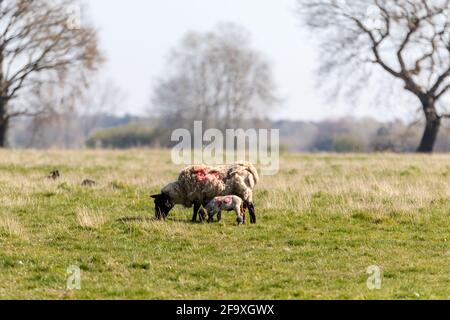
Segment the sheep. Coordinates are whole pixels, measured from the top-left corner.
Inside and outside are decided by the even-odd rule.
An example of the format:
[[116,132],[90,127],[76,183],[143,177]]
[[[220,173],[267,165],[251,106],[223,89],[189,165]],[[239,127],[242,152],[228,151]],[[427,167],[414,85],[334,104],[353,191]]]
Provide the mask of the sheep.
[[243,207],[243,201],[240,197],[234,196],[229,195],[224,197],[217,197],[210,201],[205,208],[207,211],[209,217],[208,222],[212,222],[214,219],[214,217],[217,213],[218,221],[221,221],[221,216],[222,218],[221,211],[235,211],[237,217],[237,221],[238,225],[245,223],[245,211]]
[[[165,219],[168,215],[175,205],[182,205],[187,208],[194,207],[194,211],[192,221],[196,223],[198,213],[201,207],[205,207],[211,200],[218,196],[235,195],[240,197],[244,202],[244,208],[248,208],[252,224],[256,224],[256,216],[253,201],[253,189],[259,181],[259,176],[257,171],[251,163],[246,162],[242,162],[232,165],[226,165],[215,167],[197,165],[188,167],[181,171],[178,180],[167,185],[162,189],[160,194],[153,195],[155,206],[155,215],[157,219]],[[203,223],[205,216],[203,212],[200,215],[200,219]]]

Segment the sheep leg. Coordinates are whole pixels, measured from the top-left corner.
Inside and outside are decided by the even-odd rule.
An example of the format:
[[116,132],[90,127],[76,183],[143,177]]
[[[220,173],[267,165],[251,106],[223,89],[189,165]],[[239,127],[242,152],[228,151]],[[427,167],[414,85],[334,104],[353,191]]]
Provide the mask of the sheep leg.
[[208,223],[210,223],[214,221],[214,217],[215,213],[214,211],[210,211],[212,212],[208,212]]
[[219,222],[222,220],[222,213],[220,210],[217,214],[218,223]]
[[242,203],[240,207],[240,212],[243,218],[243,222],[245,225],[246,221],[246,212],[245,207]]
[[239,221],[243,221],[243,217],[241,209],[239,204],[238,204],[234,206],[234,210],[237,216],[237,220]]
[[204,215],[204,210],[201,210],[200,214],[199,212],[200,222],[203,223],[204,223],[204,222],[206,218],[205,213]]
[[200,219],[200,222],[203,223],[205,222],[206,216],[205,211],[206,211],[203,207],[202,209],[200,203],[199,206],[199,210],[197,212]]
[[257,220],[256,219],[255,209],[253,203],[246,202],[246,207],[248,208],[250,215],[250,220],[251,224],[256,224]]
[[195,203],[194,204],[194,210],[192,220],[193,223],[197,222],[197,216],[201,206],[199,205],[201,204]]

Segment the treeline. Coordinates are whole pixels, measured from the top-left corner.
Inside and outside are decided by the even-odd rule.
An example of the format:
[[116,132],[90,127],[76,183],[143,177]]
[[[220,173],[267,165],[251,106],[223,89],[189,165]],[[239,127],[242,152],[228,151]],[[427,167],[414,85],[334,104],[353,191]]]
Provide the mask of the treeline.
[[140,147],[159,147],[161,136],[159,130],[140,124],[129,124],[124,126],[102,130],[96,133],[86,141],[86,146],[89,148],[109,148],[122,149]]
[[[371,119],[358,119],[349,118],[343,119],[314,122],[294,121],[260,121],[254,124],[257,127],[280,129],[280,143],[283,150],[298,152],[414,152],[422,133],[423,128],[421,123],[407,124],[401,121],[382,122]],[[26,148],[31,146],[35,148],[103,148],[122,149],[139,147],[156,148],[169,148],[172,144],[170,140],[171,130],[164,130],[157,119],[135,117],[131,116],[118,117],[109,115],[97,115],[93,117],[85,116],[77,121],[62,121],[40,126],[27,119],[15,122],[11,129],[9,142],[13,148]],[[436,145],[436,152],[450,152],[450,124],[443,126]],[[247,123],[246,127],[251,127],[251,123]]]
[[[280,134],[281,144],[291,151],[312,152],[336,152],[340,153],[351,152],[415,152],[423,130],[421,123],[407,124],[401,121],[381,122],[369,118],[363,119],[359,119],[347,118],[349,119],[329,120],[317,122],[298,122],[282,121],[274,123],[273,127],[280,129]],[[450,151],[450,137],[445,135],[448,129],[443,131],[439,139],[437,151]]]

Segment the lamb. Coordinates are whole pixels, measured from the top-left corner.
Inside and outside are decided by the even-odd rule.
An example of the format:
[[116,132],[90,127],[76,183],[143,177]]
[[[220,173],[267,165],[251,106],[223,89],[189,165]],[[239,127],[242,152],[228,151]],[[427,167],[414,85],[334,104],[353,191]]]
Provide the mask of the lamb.
[[221,221],[221,216],[222,218],[221,211],[235,211],[237,217],[237,221],[238,225],[245,223],[245,211],[243,207],[243,200],[239,197],[230,195],[230,196],[221,197],[217,197],[210,201],[205,208],[207,210],[209,219],[208,218],[208,222],[212,222],[216,213],[218,216],[218,221]]
[[[253,190],[259,180],[258,172],[252,164],[247,162],[242,162],[232,165],[225,165],[216,167],[204,166],[190,166],[181,171],[177,181],[170,183],[162,189],[160,194],[152,196],[155,203],[155,215],[157,219],[165,219],[168,215],[175,205],[182,205],[187,208],[194,207],[194,211],[192,221],[196,223],[198,213],[201,207],[204,207],[217,196],[235,195],[240,197],[243,201],[243,207],[249,210],[252,225],[256,222],[256,216],[253,201]],[[202,222],[205,218],[205,214],[200,214],[200,219]]]

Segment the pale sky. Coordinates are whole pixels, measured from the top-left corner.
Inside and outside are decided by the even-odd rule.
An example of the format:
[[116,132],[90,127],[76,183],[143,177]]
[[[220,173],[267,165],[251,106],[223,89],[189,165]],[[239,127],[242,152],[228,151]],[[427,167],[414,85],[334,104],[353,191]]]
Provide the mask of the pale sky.
[[[149,105],[152,86],[164,70],[165,60],[169,52],[180,40],[187,31],[209,31],[221,22],[231,22],[239,24],[248,30],[252,37],[253,47],[262,52],[272,64],[279,94],[285,101],[271,114],[274,119],[313,120],[343,116],[349,113],[350,108],[334,108],[325,104],[320,92],[315,85],[317,80],[314,75],[317,57],[314,45],[310,40],[312,36],[302,29],[294,12],[296,0],[105,0],[92,0],[87,2],[93,22],[100,31],[101,46],[108,60],[106,71],[107,77],[112,79],[126,94],[125,106],[129,106],[128,110],[120,110],[121,113],[143,114]],[[360,107],[354,116],[377,115],[368,108]]]

